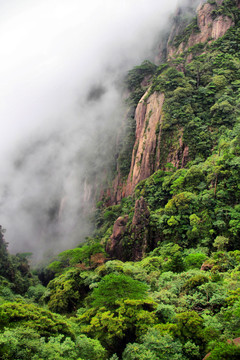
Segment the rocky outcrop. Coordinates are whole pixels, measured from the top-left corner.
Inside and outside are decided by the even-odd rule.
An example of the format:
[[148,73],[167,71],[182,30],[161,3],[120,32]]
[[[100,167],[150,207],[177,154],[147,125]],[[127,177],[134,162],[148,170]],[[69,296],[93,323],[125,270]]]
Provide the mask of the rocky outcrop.
[[[116,176],[110,189],[107,190],[102,198],[105,197],[107,205],[115,204],[120,202],[122,198],[133,194],[134,189],[139,182],[147,178],[159,169],[166,170],[166,163],[171,163],[175,168],[183,168],[189,160],[189,148],[184,144],[183,137],[184,129],[176,126],[171,132],[171,139],[166,139],[169,134],[164,133],[164,114],[163,110],[164,98],[164,94],[156,92],[149,96],[147,91],[143,96],[138,104],[135,113],[136,128],[135,137],[135,142],[131,157],[131,167],[127,179],[123,179],[119,171]],[[216,11],[215,19],[212,12],[223,3],[223,0],[217,0],[214,5],[202,1],[197,10],[197,30],[193,28],[191,33],[176,47],[174,47],[174,38],[181,33],[184,29],[181,22],[176,21],[170,33],[168,40],[167,51],[169,60],[179,54],[196,44],[208,42],[215,40],[224,35],[229,28],[234,25],[233,19]],[[184,9],[178,9],[176,16],[184,17]],[[193,54],[189,53],[184,61],[190,62]],[[180,65],[179,71],[184,71],[184,65]],[[190,0],[192,7],[196,3],[195,0]],[[236,0],[236,4],[240,7],[240,0]],[[193,11],[190,6],[189,15]],[[163,54],[163,49],[160,49],[160,53]],[[150,79],[146,79],[146,85]]]
[[[196,44],[209,42],[209,43],[223,36],[230,27],[234,25],[233,19],[227,16],[219,15],[214,19],[212,15],[212,11],[216,9],[216,5],[212,5],[208,3],[200,4],[197,10],[197,21],[198,31],[193,30],[186,42],[181,42],[176,48],[174,45],[174,38],[178,33],[177,28],[175,28],[173,33],[170,35],[168,43],[168,49],[167,51],[169,60],[179,54]],[[216,1],[217,5],[221,5],[223,0]]]
[[210,271],[213,267],[214,265],[210,263],[207,261],[203,263],[200,270],[205,271]]
[[124,260],[123,251],[123,243],[122,241],[126,232],[126,228],[128,220],[128,215],[124,216],[126,217],[119,217],[114,224],[113,231],[106,248],[107,253],[112,257],[110,258],[116,258],[122,260]]
[[132,250],[133,248],[132,260],[136,261],[141,260],[148,246],[148,240],[149,236],[148,229],[150,219],[150,213],[148,209],[147,204],[143,197],[142,197],[136,201],[134,214],[132,222],[132,226],[131,230],[133,239],[133,245]]
[[[170,122],[164,115],[164,109],[167,105],[164,106],[165,94],[158,92],[154,92],[149,88],[137,105],[134,118],[136,123],[135,141],[131,157],[131,166],[127,179],[123,179],[119,170],[113,182],[113,186],[104,193],[105,205],[112,205],[120,202],[122,198],[133,194],[135,188],[141,180],[146,179],[159,169],[165,170],[174,167],[178,169],[185,167],[189,159],[189,149],[186,143],[188,138],[184,138],[184,123]],[[111,258],[116,258],[122,260],[132,260],[136,261],[142,259],[147,249],[151,250],[157,243],[161,241],[158,234],[154,233],[150,233],[150,215],[146,201],[142,197],[136,200],[134,214],[132,221],[126,217],[119,217],[116,221],[113,228],[113,232],[110,238],[106,249]],[[215,40],[224,35],[225,33],[233,24],[232,18],[226,16],[220,15],[213,19],[212,10],[217,7],[208,3],[204,3],[199,7],[197,20],[199,31],[190,34],[186,43],[182,42],[177,49],[169,48],[169,56],[179,53],[196,44],[205,42]],[[211,270],[213,265],[206,262],[202,265],[201,270],[206,271]],[[217,0],[218,5],[222,4],[222,0]],[[173,38],[176,29],[170,34]],[[148,84],[149,79],[147,77],[145,85]]]
[[164,100],[164,94],[153,93],[145,102],[146,93],[142,98],[137,107],[135,115],[136,125],[136,135],[133,153],[132,154],[131,169],[127,180],[126,191],[126,195],[130,195],[133,191],[136,185],[142,180],[150,176],[159,166],[159,155],[158,146],[161,139],[161,129],[163,118],[162,108]]
[[[163,103],[164,105],[164,94],[162,93],[155,92],[148,97],[148,90],[140,101],[136,109],[135,116],[136,125],[135,142],[132,154],[131,167],[127,180],[124,182],[119,173],[114,180],[112,188],[106,191],[105,196],[109,201],[109,205],[115,203],[119,203],[122,198],[131,195],[139,182],[147,178],[159,169],[165,169],[166,163],[171,163],[174,167],[179,168],[184,167],[188,160],[188,148],[183,142],[183,129],[178,129],[177,133],[177,137],[166,152],[166,147],[164,135],[162,130],[162,126],[164,122]],[[163,153],[167,155],[163,161]]]
[[135,206],[134,213],[132,221],[128,224],[128,216],[123,217],[119,217],[116,221],[113,228],[113,232],[110,238],[106,247],[107,252],[111,258],[116,258],[124,261],[129,260],[136,261],[141,260],[145,252],[148,247],[150,214],[147,204],[143,197],[142,197],[136,201]]
[[[114,197],[121,200],[121,196],[128,196],[132,194],[137,184],[142,180],[147,178],[159,169],[164,169],[166,164],[171,162],[174,167],[179,168],[184,167],[188,159],[188,148],[183,142],[183,129],[178,129],[177,133],[177,138],[174,143],[167,150],[167,155],[164,162],[163,159],[162,152],[166,153],[165,142],[164,136],[162,130],[162,126],[164,122],[163,103],[164,105],[164,94],[155,92],[148,97],[148,92],[145,93],[137,107],[135,115],[136,125],[136,135],[134,147],[132,155],[131,167],[126,184],[120,184],[119,179],[117,181],[118,187],[115,186],[116,191]],[[120,189],[121,195],[119,192]]]
[[126,196],[126,182],[122,177],[120,173],[119,171],[112,183],[111,187],[101,191],[100,195],[100,199],[104,199],[105,206],[110,206],[113,204],[118,204],[121,200],[122,198]]

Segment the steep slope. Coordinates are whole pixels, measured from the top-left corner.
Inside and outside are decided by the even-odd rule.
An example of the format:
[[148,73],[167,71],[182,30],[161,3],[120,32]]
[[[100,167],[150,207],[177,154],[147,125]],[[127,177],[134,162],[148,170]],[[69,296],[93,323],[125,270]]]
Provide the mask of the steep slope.
[[0,256],[3,265],[0,269],[0,357],[4,359],[58,359],[111,360],[162,359],[199,360],[204,358],[222,360],[240,358],[239,336],[240,290],[240,82],[240,12],[235,1],[224,0],[217,8],[220,12],[231,10],[235,22],[221,38],[206,44],[196,44],[192,47],[186,47],[167,63],[159,66],[146,62],[130,71],[127,79],[130,100],[126,120],[128,131],[118,134],[117,155],[117,173],[113,189],[109,188],[97,205],[92,219],[96,226],[95,232],[76,248],[62,251],[48,267],[42,270],[39,276],[45,286],[40,285],[34,277],[26,283],[26,288],[19,291],[5,272],[14,265],[17,280],[29,274],[21,271],[23,264],[8,255],[3,233],[0,227]]
[[197,15],[193,22],[179,34],[178,28],[176,24],[172,31],[168,41],[168,47],[167,51],[169,60],[174,57],[175,57],[188,49],[193,46],[200,43],[209,43],[223,36],[230,27],[234,25],[235,20],[231,13],[227,13],[226,8],[221,8],[224,0],[219,0],[215,1],[211,1],[204,4],[200,4],[197,9]]
[[[124,224],[124,229],[115,236],[115,230],[111,235],[107,248],[112,256],[125,260],[141,258],[145,252],[154,248],[159,241],[174,241],[187,247],[194,241],[198,243],[205,242],[210,246],[218,235],[230,239],[229,245],[232,250],[238,247],[237,232],[231,226],[238,223],[236,212],[239,203],[238,194],[238,154],[240,103],[239,91],[240,65],[239,56],[240,52],[239,43],[239,7],[232,1],[232,9],[235,25],[228,29],[225,35],[210,44],[199,44],[186,50],[175,59],[158,67],[148,89],[137,105],[135,113],[136,129],[130,171],[122,187],[116,186],[109,192],[108,204],[121,203],[121,198],[132,195],[132,214]],[[227,207],[227,215],[218,215],[221,207]],[[136,229],[133,220],[137,216],[140,230]],[[227,1],[220,6],[221,13],[226,5]],[[208,196],[211,200],[209,204],[204,202]],[[189,53],[193,57],[189,63]],[[140,217],[139,214],[138,208],[142,208]],[[121,179],[120,173],[116,180]]]
[[[107,191],[108,204],[119,202],[122,197],[131,195],[139,181],[145,179],[159,169],[165,169],[169,166],[180,168],[184,167],[189,160],[193,160],[196,155],[193,150],[194,145],[189,132],[190,120],[199,115],[199,111],[195,109],[193,104],[184,103],[185,109],[180,104],[184,98],[190,98],[194,104],[193,96],[198,96],[202,85],[208,92],[215,87],[215,93],[220,93],[227,89],[229,80],[225,75],[219,74],[212,68],[220,65],[214,64],[214,41],[221,37],[230,29],[236,27],[239,14],[237,10],[240,6],[239,1],[210,1],[198,7],[197,16],[179,35],[179,25],[174,24],[168,40],[167,50],[168,64],[159,66],[152,80],[153,84],[145,93],[140,100],[136,108],[134,119],[136,126],[135,137],[128,176],[124,179],[119,171],[113,183],[112,189]],[[165,76],[164,70],[168,66],[176,67],[183,74],[172,73],[172,81],[178,78],[179,86],[159,86]],[[214,146],[213,133],[218,125],[214,124],[210,134],[206,134],[209,130],[210,122],[208,127],[202,129],[206,136],[206,142],[210,141],[208,148]],[[170,111],[174,100],[176,105],[181,107],[184,112],[185,121],[180,120],[181,115]],[[214,102],[208,105],[208,114],[204,114],[210,119],[214,112],[210,105],[214,106]],[[214,74],[221,76],[224,84],[214,84],[217,80]],[[211,152],[207,150],[202,154],[205,158]],[[211,66],[206,65],[210,60]],[[190,152],[188,147],[192,148]],[[200,145],[196,142],[196,146]]]

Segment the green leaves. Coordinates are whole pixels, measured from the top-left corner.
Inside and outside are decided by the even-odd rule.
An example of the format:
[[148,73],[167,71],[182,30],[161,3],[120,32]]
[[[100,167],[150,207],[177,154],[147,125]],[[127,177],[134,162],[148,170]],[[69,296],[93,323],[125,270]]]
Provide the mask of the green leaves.
[[104,277],[100,282],[97,288],[94,288],[92,295],[92,305],[98,307],[104,306],[108,308],[114,307],[117,301],[121,301],[127,299],[142,299],[146,297],[147,285],[131,278],[131,277],[124,275],[109,274]]
[[154,311],[156,307],[156,303],[149,299],[143,300],[137,300],[128,299],[124,300],[119,300],[116,304],[115,308],[109,309],[105,307],[89,309],[77,318],[77,322],[80,326],[81,331],[100,340],[112,353],[117,352],[121,352],[125,344],[133,339],[133,342],[136,338],[147,332],[147,330],[157,322],[157,319]]
[[191,339],[195,342],[197,343],[202,342],[202,333],[203,319],[194,311],[188,311],[190,312],[185,312],[177,315],[177,321],[178,331],[180,331],[180,339],[183,341]]
[[131,70],[128,73],[126,79],[126,84],[129,91],[130,89],[130,101],[132,102],[133,106],[136,106],[138,102],[141,98],[146,90],[146,86],[144,87],[142,83],[144,79],[148,78],[148,80],[152,77],[155,72],[157,68],[157,66],[146,59],[141,65],[137,66],[136,66]]
[[70,325],[60,315],[54,314],[49,311],[32,304],[17,302],[11,303],[6,303],[0,306],[0,331],[5,327],[10,327],[19,325],[33,329],[37,331],[39,335],[48,337],[51,336],[61,334],[69,336],[74,336]]
[[230,227],[230,232],[236,236],[239,234],[240,230],[240,205],[236,205],[234,208],[230,213],[231,219],[229,223]]
[[182,345],[179,340],[175,339],[169,334],[161,334],[160,330],[154,329],[150,329],[146,334],[142,336],[140,345],[139,343],[128,344],[123,354],[123,360],[170,360],[168,359],[177,360],[184,360]]
[[46,300],[48,300],[48,306],[51,311],[62,313],[71,312],[76,310],[78,305],[79,307],[89,290],[89,288],[84,283],[82,278],[80,276],[80,270],[76,268],[70,268],[62,274],[49,282],[48,287],[48,291],[46,294]]
[[83,335],[78,336],[75,343],[72,339],[68,337],[64,338],[62,334],[55,337],[51,337],[47,340],[39,335],[35,330],[29,328],[19,327],[20,328],[9,329],[5,330],[0,336],[0,355],[2,360],[12,359],[31,360],[77,360],[81,359],[84,360],[106,360],[106,350],[101,345],[98,340],[90,339]]
[[240,357],[240,347],[235,345],[234,343],[220,342],[222,343],[218,343],[216,347],[213,350],[208,357],[208,360],[238,360]]
[[207,256],[205,254],[201,253],[191,253],[193,254],[189,254],[184,260],[184,263],[187,270],[190,269],[195,269],[193,268],[200,269],[201,267],[201,266],[203,263],[207,258]]

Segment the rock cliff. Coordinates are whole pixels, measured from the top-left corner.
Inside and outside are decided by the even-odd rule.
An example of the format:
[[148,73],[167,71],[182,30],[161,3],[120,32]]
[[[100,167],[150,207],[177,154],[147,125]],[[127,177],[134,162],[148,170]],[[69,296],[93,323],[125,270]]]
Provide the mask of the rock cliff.
[[148,177],[159,168],[159,150],[159,145],[161,141],[161,127],[163,119],[163,115],[162,108],[164,100],[164,94],[154,93],[146,100],[144,98],[144,94],[137,107],[135,116],[136,124],[136,138],[132,155],[131,167],[126,186],[126,196],[130,195],[133,191],[136,185],[142,180]]
[[[237,69],[232,64],[228,70],[228,51],[233,55],[238,48],[236,40],[238,26],[234,27],[221,41],[214,41],[221,37],[235,24],[234,19],[240,20],[239,2],[232,0],[203,3],[198,8],[197,18],[190,25],[187,31],[182,28],[182,34],[177,27],[172,29],[168,42],[168,62],[159,66],[155,71],[151,81],[145,93],[138,102],[135,111],[134,119],[135,123],[135,138],[128,156],[131,156],[131,165],[127,167],[128,174],[123,177],[119,166],[112,187],[105,191],[104,204],[108,206],[115,204],[120,207],[125,200],[120,204],[122,198],[133,195],[128,201],[132,202],[129,218],[123,216],[118,218],[115,223],[106,250],[111,257],[123,260],[140,260],[146,252],[154,248],[154,244],[163,241],[168,233],[174,239],[174,227],[179,221],[172,216],[165,225],[166,219],[159,225],[157,212],[152,218],[150,213],[155,191],[155,181],[161,181],[157,178],[152,180],[150,195],[147,199],[143,189],[148,180],[139,184],[143,180],[148,178],[159,169],[158,173],[178,174],[179,178],[172,183],[171,194],[179,187],[181,190],[183,178],[179,174],[184,174],[188,170],[176,171],[171,170],[186,168],[188,162],[190,167],[202,162],[210,156],[216,146],[222,125],[231,129],[235,121],[232,115],[237,104],[233,98],[232,86],[239,85],[232,80],[236,74]],[[155,201],[161,202],[165,195],[163,191]],[[132,82],[134,83],[137,73],[132,72]],[[223,70],[223,58],[228,71]],[[210,264],[204,264],[202,269],[206,270]],[[192,51],[195,44],[198,52]],[[165,231],[164,225],[171,227]],[[228,91],[230,95],[226,98]]]
[[[223,0],[218,0],[212,4],[208,3],[201,3],[197,9],[197,13],[196,22],[189,25],[185,30],[184,36],[182,36],[182,42],[180,36],[184,34],[179,34],[178,27],[177,25],[174,26],[169,38],[168,43],[168,47],[167,51],[168,55],[168,61],[180,54],[197,44],[202,43],[202,44],[207,42],[209,43],[223,36],[230,27],[234,25],[234,20],[230,17],[226,15],[219,13],[215,12],[218,7],[223,3]],[[175,38],[177,34],[178,38]]]
[[[122,198],[132,194],[136,185],[142,180],[145,179],[159,169],[165,169],[166,164],[171,163],[174,167],[179,168],[184,167],[189,159],[188,147],[183,141],[183,129],[179,126],[173,139],[165,139],[162,132],[162,126],[164,122],[164,115],[163,111],[164,97],[164,93],[155,92],[148,97],[148,90],[143,96],[136,107],[135,116],[136,128],[135,137],[135,141],[131,157],[131,166],[127,178],[123,179],[119,171],[113,182],[113,186],[104,193],[108,200],[108,204],[118,203]],[[194,45],[210,43],[224,35],[228,29],[234,25],[234,21],[233,17],[226,15],[222,9],[223,0],[217,0],[216,2],[206,3],[202,2],[197,9],[197,16],[188,27],[183,30],[177,20],[173,26],[167,42],[167,58],[170,63],[180,54],[184,54],[188,64],[191,60],[191,49]],[[181,9],[177,11],[176,16],[180,14]],[[235,3],[240,7],[240,0]]]
[[140,197],[135,204],[133,219],[129,221],[128,215],[119,217],[115,222],[113,228],[113,232],[110,238],[106,247],[107,252],[112,258],[116,258],[124,261],[129,260],[140,260],[143,256],[145,252],[149,245],[149,233],[150,213],[146,202],[143,197]]
[[113,232],[110,238],[106,248],[107,253],[112,257],[115,257],[119,259],[124,259],[123,253],[124,248],[123,239],[127,232],[127,228],[128,216],[124,216],[126,217],[120,217],[115,221],[113,229]]

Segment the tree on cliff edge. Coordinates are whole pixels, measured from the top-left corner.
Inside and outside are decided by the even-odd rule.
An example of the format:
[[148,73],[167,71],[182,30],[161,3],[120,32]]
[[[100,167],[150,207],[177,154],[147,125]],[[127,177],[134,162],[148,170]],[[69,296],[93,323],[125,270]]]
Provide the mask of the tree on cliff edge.
[[8,270],[10,265],[9,256],[7,250],[7,244],[4,239],[4,230],[0,224],[0,276],[6,277],[8,274]]
[[15,280],[15,270],[12,261],[11,257],[8,253],[7,248],[7,244],[4,238],[5,228],[4,230],[0,224],[0,279],[1,277],[5,278],[11,282],[14,282]]

